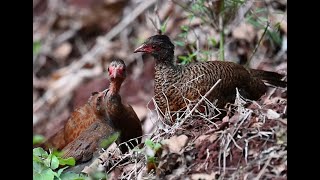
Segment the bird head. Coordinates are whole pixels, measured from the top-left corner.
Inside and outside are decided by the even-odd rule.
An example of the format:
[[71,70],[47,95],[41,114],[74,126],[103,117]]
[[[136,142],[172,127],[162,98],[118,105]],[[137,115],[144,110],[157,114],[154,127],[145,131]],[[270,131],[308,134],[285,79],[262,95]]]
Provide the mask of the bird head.
[[159,59],[165,59],[169,56],[173,56],[174,48],[174,46],[171,41],[169,37],[165,35],[156,35],[149,37],[143,44],[134,51],[134,53],[141,52],[143,52],[147,54],[151,54],[154,58],[161,60]]
[[121,80],[123,81],[126,77],[126,66],[124,62],[122,61],[124,60],[116,59],[114,60],[110,63],[110,64],[108,68],[108,71],[109,77],[111,81],[116,80]]
[[92,92],[90,97],[88,101],[89,105],[93,108],[96,113],[101,114],[101,112],[103,112],[105,106],[104,101],[107,91],[108,90],[105,90],[101,92]]

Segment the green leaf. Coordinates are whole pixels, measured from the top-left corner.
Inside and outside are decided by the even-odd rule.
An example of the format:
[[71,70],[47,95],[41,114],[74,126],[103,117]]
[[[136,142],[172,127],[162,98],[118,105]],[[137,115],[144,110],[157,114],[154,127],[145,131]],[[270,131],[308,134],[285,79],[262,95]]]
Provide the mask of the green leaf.
[[38,147],[36,148],[34,148],[33,151],[33,155],[40,157],[46,158],[47,156],[48,158],[48,153],[47,152],[42,149],[44,148]]
[[49,167],[54,170],[55,169],[59,167],[59,161],[57,157],[55,155],[51,154],[44,160],[44,164],[48,167]]
[[86,178],[87,177],[81,174],[77,174],[73,172],[69,171],[70,172],[62,173],[60,176],[60,178],[63,180],[85,180]]
[[106,173],[100,172],[96,172],[92,175],[93,177],[93,179],[105,180],[106,178]]
[[264,22],[268,22],[268,19],[264,17],[259,17],[259,21]]
[[60,168],[57,172],[57,177],[60,177],[63,171],[67,168],[69,167],[67,165],[66,167]]
[[54,155],[58,157],[62,157],[63,153],[62,151],[55,150],[51,153]]
[[208,39],[210,40],[209,41],[214,48],[217,44],[217,41],[212,37]]
[[178,37],[182,38],[186,38],[188,34],[188,32],[183,32],[179,34],[178,33]]
[[33,174],[37,173],[41,173],[44,169],[47,169],[46,165],[45,167],[44,164],[41,162],[33,161]]
[[194,51],[191,55],[190,53],[188,57],[190,60],[197,55],[197,53],[195,52]]
[[59,162],[58,158],[54,155],[52,155],[51,164],[51,169],[53,169],[53,170],[58,168],[59,166]]
[[33,55],[37,55],[40,50],[41,46],[40,41],[35,41],[37,42],[33,42]]
[[120,134],[119,132],[116,132],[114,133],[107,138],[102,140],[100,144],[100,147],[105,148],[109,147],[109,146],[119,138]]
[[194,4],[192,4],[191,9],[196,12],[204,12],[206,10],[205,3],[204,5],[205,1],[203,0],[198,0],[197,2],[196,0]]
[[185,43],[181,41],[174,41],[174,43],[178,46],[185,46]]
[[255,13],[267,12],[267,8],[257,8],[257,10],[255,10]]
[[188,32],[189,31],[189,27],[185,25],[183,25],[180,27],[182,31]]
[[267,30],[267,33],[270,38],[271,36],[271,38],[276,44],[280,45],[281,44],[281,40],[280,33],[272,31]]
[[42,143],[43,141],[44,143],[44,139],[45,139],[42,135],[34,135],[33,138],[33,145]]
[[263,28],[263,27],[260,22],[259,22],[252,18],[248,18],[250,19],[247,19],[247,22],[254,26],[254,27],[259,28]]
[[178,56],[178,59],[184,62],[189,60],[188,59],[186,56],[185,56]]
[[161,144],[160,143],[156,143],[154,146],[154,150],[157,151],[161,148]]
[[59,157],[58,158],[60,166],[61,165],[65,165],[74,166],[75,164],[75,159],[72,157],[66,158],[66,159]]
[[161,26],[160,29],[162,34],[164,34],[166,30],[168,21],[169,20],[169,16]]
[[33,160],[34,162],[38,162],[43,163],[43,160],[38,156],[33,154]]
[[154,156],[150,156],[147,158],[147,162],[150,163],[155,163],[156,162],[156,158]]
[[150,139],[146,139],[145,141],[145,145],[151,148],[152,150],[154,148],[154,144]]
[[33,174],[33,180],[53,180],[54,178],[54,172],[50,169],[48,168],[39,173],[37,172]]
[[277,22],[274,26],[274,27],[276,30],[277,32],[279,30],[281,26],[281,22]]
[[195,15],[191,13],[191,14],[188,15],[189,22],[193,21],[195,19]]

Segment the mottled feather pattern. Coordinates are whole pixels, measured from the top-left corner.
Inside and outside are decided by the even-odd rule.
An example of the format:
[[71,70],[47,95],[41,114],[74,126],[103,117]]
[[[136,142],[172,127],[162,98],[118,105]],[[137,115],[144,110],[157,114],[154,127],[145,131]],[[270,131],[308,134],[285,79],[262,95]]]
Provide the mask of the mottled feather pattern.
[[102,119],[99,119],[93,123],[75,139],[70,143],[62,149],[63,154],[63,158],[74,157],[77,162],[80,162],[78,161],[84,162],[90,159],[91,159],[93,152],[97,151],[100,146],[101,141],[104,139],[108,138],[114,131],[112,127]]
[[[178,111],[186,106],[185,98],[192,101],[198,100],[199,94],[204,95],[221,77],[221,82],[216,87],[208,96],[207,98],[212,102],[217,99],[218,100],[217,107],[223,107],[226,103],[225,98],[231,94],[235,96],[236,88],[246,91],[250,94],[258,88],[262,90],[255,94],[251,94],[255,98],[263,94],[266,87],[263,83],[257,83],[255,79],[250,78],[249,72],[242,66],[231,62],[213,61],[194,63],[184,66],[170,66],[160,61],[156,61],[155,84],[155,99],[162,112],[165,112],[168,107],[166,102],[169,101],[170,112]],[[166,98],[163,94],[163,91],[166,95]],[[253,83],[256,86],[252,86]]]
[[[99,107],[97,100],[100,97],[104,95],[104,93],[98,93],[98,92],[91,95],[87,103],[82,106],[76,108],[71,114],[64,127],[48,140],[45,142],[46,146],[50,147],[54,147],[56,149],[60,150],[75,139],[86,129],[94,122],[98,119],[101,114],[101,113],[97,111],[97,104]],[[98,111],[103,111],[102,109]]]
[[281,79],[283,76],[277,73],[260,70],[253,70],[247,69],[240,65],[232,62],[224,61],[210,61],[193,63],[186,65],[175,65],[174,49],[174,45],[168,36],[164,35],[155,35],[150,37],[134,51],[135,53],[140,52],[151,54],[154,58],[156,62],[155,69],[155,84],[154,89],[156,106],[158,106],[163,115],[171,115],[177,111],[184,110],[191,102],[194,104],[214,86],[219,79],[221,79],[220,83],[211,91],[206,98],[212,102],[217,102],[216,107],[221,109],[224,108],[227,103],[234,103],[236,93],[236,89],[238,89],[241,95],[247,99],[258,100],[267,91],[267,87],[263,81],[276,86],[286,87],[286,82]]

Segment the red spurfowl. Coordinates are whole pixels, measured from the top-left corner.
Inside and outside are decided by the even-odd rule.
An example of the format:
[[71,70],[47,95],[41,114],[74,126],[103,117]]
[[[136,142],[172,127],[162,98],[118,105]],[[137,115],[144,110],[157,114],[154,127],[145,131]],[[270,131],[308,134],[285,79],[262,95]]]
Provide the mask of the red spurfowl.
[[[117,142],[119,144],[131,139],[137,138],[138,141],[131,144],[136,145],[141,142],[142,130],[141,123],[135,112],[130,105],[123,105],[121,101],[121,96],[118,94],[122,83],[126,77],[126,67],[123,61],[115,58],[109,65],[108,69],[110,84],[109,88],[102,92],[96,92],[92,94],[87,104],[74,111],[62,130],[60,131],[46,143],[56,148],[65,152],[65,157],[74,157],[78,160],[83,161],[91,158],[92,151],[97,149],[99,141],[108,136],[115,131],[120,132],[120,137]],[[119,146],[123,153],[129,150],[124,146]]]
[[[108,117],[113,124],[113,126],[116,130],[120,132],[120,138],[118,139],[118,143],[126,142],[128,141],[130,142],[124,144],[120,146],[121,151],[124,152],[128,151],[127,145],[132,148],[141,142],[142,137],[142,130],[141,123],[138,117],[133,109],[130,105],[124,105],[119,94],[120,87],[122,83],[126,77],[126,66],[122,60],[114,60],[111,65],[108,69],[110,75],[110,79],[111,83],[105,99],[106,101],[106,105],[108,108],[106,109]],[[122,76],[118,76],[117,74],[122,74]],[[128,140],[132,139],[131,141]]]
[[282,81],[283,75],[273,72],[251,69],[247,69],[240,65],[232,62],[224,61],[211,61],[192,63],[185,65],[176,65],[174,61],[174,46],[167,35],[155,35],[150,37],[140,46],[133,52],[143,52],[147,54],[151,54],[154,58],[156,62],[155,67],[155,88],[154,86],[155,100],[157,105],[164,114],[181,110],[187,106],[188,102],[187,100],[195,101],[199,100],[200,95],[205,95],[218,80],[221,79],[220,83],[215,87],[206,98],[212,102],[217,101],[216,107],[223,108],[228,103],[234,103],[237,88],[242,96],[248,99],[257,100],[267,91],[267,87],[263,81],[276,86],[286,87],[286,82]]
[[89,126],[89,128],[84,131],[75,139],[64,148],[61,150],[65,153],[63,157],[73,157],[78,161],[86,161],[91,158],[93,153],[97,150],[102,139],[109,137],[114,131],[120,132],[120,136],[117,141],[118,144],[123,143],[125,144],[120,146],[120,150],[124,153],[128,151],[128,149],[124,142],[125,142],[131,139],[138,139],[128,143],[130,148],[132,148],[141,142],[142,130],[141,123],[134,110],[130,105],[123,105],[121,101],[121,96],[119,95],[119,91],[122,84],[126,77],[126,66],[122,60],[117,59],[112,61],[108,68],[109,76],[111,82],[109,88],[103,96],[100,102],[102,106],[99,106],[102,111],[102,116],[98,116],[99,118]]
[[59,131],[53,136],[45,142],[45,146],[54,148],[60,150],[66,146],[67,144],[71,142],[76,138],[94,122],[103,117],[101,116],[105,116],[104,111],[105,111],[105,107],[103,103],[103,99],[106,93],[107,92],[93,92],[91,96],[86,104],[77,108],[77,109],[72,112],[70,117],[67,121],[63,128]]

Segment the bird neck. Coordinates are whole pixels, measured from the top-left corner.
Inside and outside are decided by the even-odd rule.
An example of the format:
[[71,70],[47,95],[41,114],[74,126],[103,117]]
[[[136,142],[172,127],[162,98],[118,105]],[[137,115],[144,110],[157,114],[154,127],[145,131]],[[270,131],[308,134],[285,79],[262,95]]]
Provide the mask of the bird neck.
[[109,91],[108,93],[111,95],[115,95],[119,94],[120,89],[122,82],[123,81],[117,80],[119,81],[114,80],[110,82]]
[[172,67],[173,69],[176,66],[174,60],[174,52],[173,50],[170,50],[163,52],[156,55],[154,55],[155,61],[156,59],[156,64],[160,66]]
[[106,113],[108,118],[111,122],[114,127],[114,128],[119,129],[121,126],[123,118],[121,118],[124,114],[124,107],[121,101],[121,96],[118,94],[113,94],[109,93],[106,98]]

